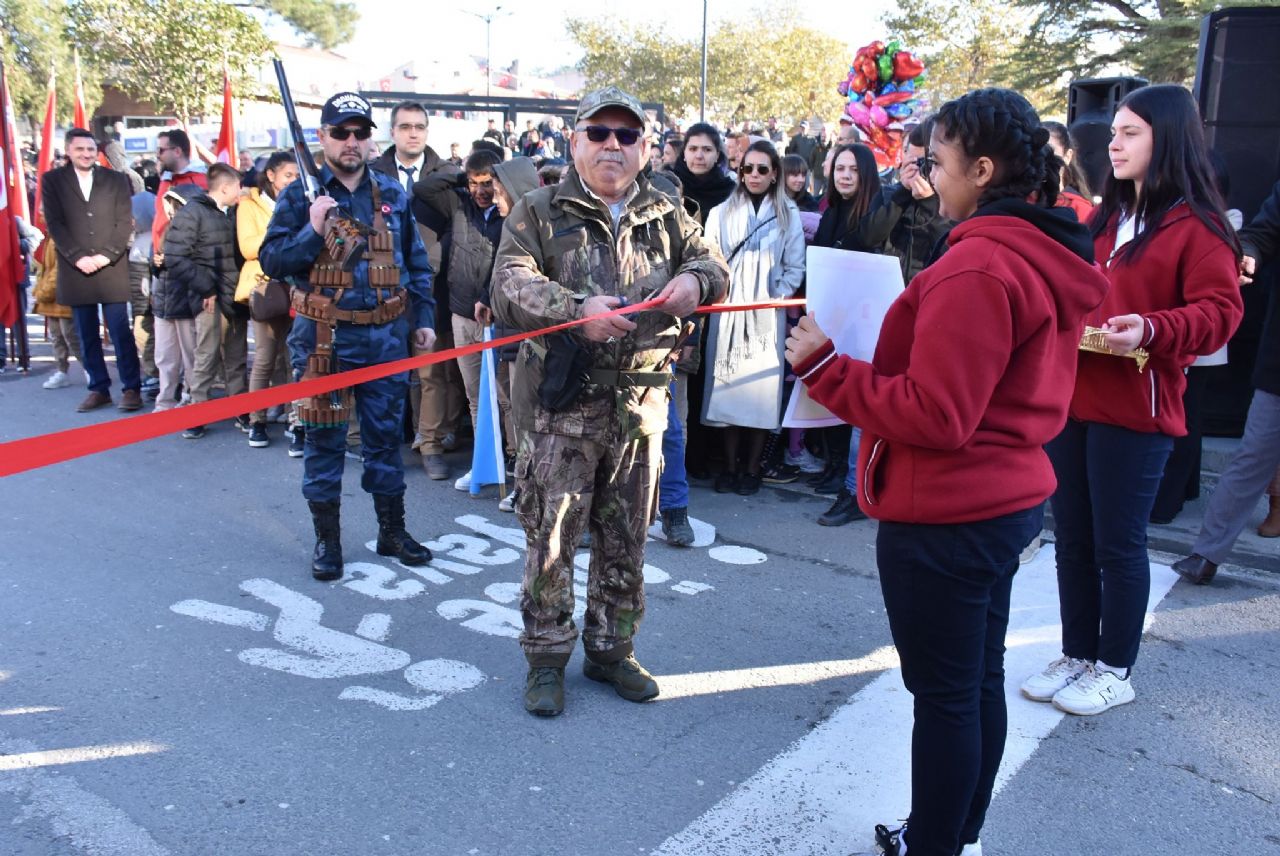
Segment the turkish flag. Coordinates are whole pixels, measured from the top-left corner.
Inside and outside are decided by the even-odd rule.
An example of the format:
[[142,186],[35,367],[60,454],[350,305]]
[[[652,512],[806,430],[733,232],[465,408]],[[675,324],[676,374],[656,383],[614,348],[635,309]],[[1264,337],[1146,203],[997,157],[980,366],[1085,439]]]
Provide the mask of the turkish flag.
[[52,168],[55,143],[56,103],[56,87],[54,74],[51,69],[48,85],[47,99],[37,166],[36,205],[33,222],[38,229],[45,231],[44,219],[39,202],[41,198],[41,186],[44,174]]
[[74,106],[73,127],[89,130],[88,118],[85,110],[83,85],[81,77],[78,50],[74,55],[75,78],[74,85]]
[[0,138],[0,147],[5,148],[5,157],[0,166],[3,170],[5,188],[12,214],[23,218],[29,224],[31,220],[28,209],[24,164],[18,147],[15,119],[6,76],[0,65],[0,111],[3,121],[3,134]]
[[[26,274],[15,220],[8,202],[8,194],[4,182],[0,182],[0,336],[7,329],[20,321],[16,287],[24,282]],[[7,149],[0,145],[0,163],[7,163],[9,155]]]
[[237,168],[238,160],[234,126],[232,93],[228,70],[224,64],[224,87],[221,126],[218,138],[214,148],[214,153],[217,160]]

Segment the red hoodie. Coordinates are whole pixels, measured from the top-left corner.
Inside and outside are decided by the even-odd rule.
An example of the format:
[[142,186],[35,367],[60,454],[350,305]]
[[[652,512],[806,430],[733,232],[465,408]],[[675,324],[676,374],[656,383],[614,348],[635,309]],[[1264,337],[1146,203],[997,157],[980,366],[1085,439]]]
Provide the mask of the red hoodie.
[[962,222],[950,233],[948,253],[913,279],[885,316],[872,364],[835,355],[829,344],[796,367],[814,399],[863,431],[858,462],[858,504],[871,517],[899,522],[945,524],[984,520],[1032,507],[1048,498],[1057,486],[1052,467],[1042,447],[1062,429],[1075,379],[1076,356],[1084,315],[1102,300],[1108,285],[1099,267],[1089,261],[1089,235],[1066,210],[1032,209],[1040,219],[1058,221],[1054,228],[1067,233],[1072,250],[1020,216],[981,215]]
[[1095,240],[1095,255],[1103,263],[1112,287],[1104,301],[1089,317],[1088,324],[1099,327],[1108,317],[1137,313],[1148,319],[1155,336],[1144,346],[1152,356],[1141,374],[1133,360],[1081,351],[1078,378],[1070,412],[1072,419],[1110,424],[1145,433],[1161,433],[1175,437],[1187,434],[1182,399],[1186,383],[1184,371],[1198,355],[1210,354],[1224,345],[1239,325],[1244,311],[1238,285],[1238,265],[1233,249],[1208,229],[1184,203],[1172,208],[1136,261],[1112,259],[1118,219],[1113,218]]

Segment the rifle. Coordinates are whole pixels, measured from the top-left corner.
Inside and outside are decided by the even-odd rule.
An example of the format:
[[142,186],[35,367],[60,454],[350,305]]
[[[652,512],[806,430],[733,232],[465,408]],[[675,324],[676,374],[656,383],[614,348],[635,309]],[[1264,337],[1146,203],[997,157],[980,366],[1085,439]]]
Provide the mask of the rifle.
[[314,202],[318,195],[323,193],[318,169],[307,145],[296,112],[283,63],[279,58],[274,58],[273,63],[293,145],[293,151],[299,172],[304,182],[304,192],[309,202]]

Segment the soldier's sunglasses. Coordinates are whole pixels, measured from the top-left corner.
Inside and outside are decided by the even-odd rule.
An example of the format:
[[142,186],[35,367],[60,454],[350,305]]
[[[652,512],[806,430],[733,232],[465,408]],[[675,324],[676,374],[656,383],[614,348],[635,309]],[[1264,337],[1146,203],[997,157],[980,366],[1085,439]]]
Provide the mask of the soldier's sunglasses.
[[592,143],[604,143],[611,135],[615,136],[620,146],[630,146],[636,144],[643,132],[638,129],[622,127],[615,128],[597,125],[588,125],[581,129]]
[[357,140],[364,141],[370,139],[372,133],[372,129],[367,127],[356,128],[336,127],[330,127],[327,132],[330,137],[337,141],[344,142],[354,135]]

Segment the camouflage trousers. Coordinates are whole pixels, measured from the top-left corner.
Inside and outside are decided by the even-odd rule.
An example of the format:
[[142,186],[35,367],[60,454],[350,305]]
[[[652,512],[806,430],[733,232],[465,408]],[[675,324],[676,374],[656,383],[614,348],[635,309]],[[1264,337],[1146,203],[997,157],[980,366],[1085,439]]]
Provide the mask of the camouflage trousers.
[[585,438],[527,432],[521,435],[516,471],[520,491],[517,514],[527,536],[528,546],[521,601],[524,629],[519,641],[531,665],[564,666],[569,659],[579,632],[574,620],[574,557],[584,530],[589,526],[593,537],[586,589],[586,605],[582,635],[587,657],[602,663],[618,661],[632,653],[632,642],[644,614],[643,559],[645,542],[654,507],[661,460],[660,434],[604,443]]

